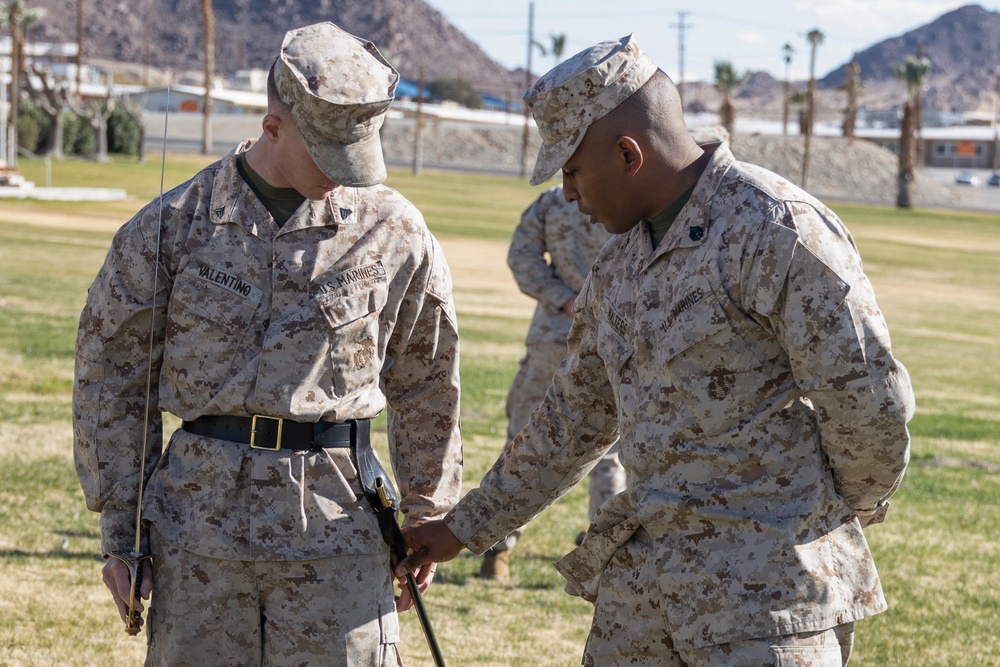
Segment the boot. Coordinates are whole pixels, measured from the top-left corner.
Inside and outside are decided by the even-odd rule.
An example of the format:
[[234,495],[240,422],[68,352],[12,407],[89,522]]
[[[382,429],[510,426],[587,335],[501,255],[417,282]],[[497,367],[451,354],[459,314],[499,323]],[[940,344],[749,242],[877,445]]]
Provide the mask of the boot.
[[484,554],[482,563],[480,568],[479,577],[484,579],[500,581],[509,581],[510,577],[510,550],[498,551],[489,550]]

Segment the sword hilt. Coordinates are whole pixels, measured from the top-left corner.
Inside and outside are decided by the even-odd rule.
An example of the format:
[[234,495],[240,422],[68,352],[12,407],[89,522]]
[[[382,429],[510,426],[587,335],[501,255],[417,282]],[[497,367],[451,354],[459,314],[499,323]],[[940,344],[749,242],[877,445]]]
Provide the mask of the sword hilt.
[[125,622],[125,630],[128,635],[133,636],[137,635],[140,631],[141,614],[135,609],[136,597],[141,594],[143,574],[142,562],[153,558],[150,554],[143,554],[139,552],[131,551],[129,552],[114,552],[109,555],[124,563],[128,569],[130,580],[130,588],[128,604],[128,610]]

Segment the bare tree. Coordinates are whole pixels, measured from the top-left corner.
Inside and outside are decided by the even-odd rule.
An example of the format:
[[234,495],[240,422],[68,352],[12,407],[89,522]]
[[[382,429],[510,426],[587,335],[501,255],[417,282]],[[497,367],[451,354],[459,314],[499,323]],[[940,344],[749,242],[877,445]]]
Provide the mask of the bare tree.
[[214,83],[214,73],[215,43],[214,39],[215,19],[211,0],[202,0],[201,4],[204,27],[204,74],[205,92],[203,110],[203,131],[202,154],[206,155],[211,154],[213,145],[212,128],[212,90]]
[[108,157],[107,122],[116,107],[117,100],[113,95],[113,87],[109,76],[105,98],[86,101],[78,94],[67,94],[66,99],[67,104],[77,116],[86,121],[93,131],[97,148],[94,159],[99,162],[106,162]]
[[747,79],[749,73],[738,74],[730,61],[716,61],[714,65],[715,75],[714,87],[723,94],[723,100],[720,107],[720,122],[728,132],[730,137],[734,137],[735,113],[735,106],[733,98],[733,91]]
[[816,89],[815,70],[816,53],[818,46],[822,44],[825,36],[819,29],[813,29],[806,35],[810,45],[810,73],[808,93],[805,134],[805,140],[802,169],[801,185],[804,189],[808,187],[808,173],[810,158],[811,139],[815,117],[815,93]]
[[896,77],[905,84],[906,92],[900,136],[897,204],[898,208],[912,208],[911,186],[916,160],[916,131],[920,92],[925,85],[931,69],[931,61],[925,57],[907,56],[904,61],[893,65],[893,71]]
[[[50,130],[47,137],[46,144],[40,153],[57,158],[64,157],[63,150],[64,122],[63,111],[67,103],[66,82],[57,82],[48,70],[37,66],[32,66],[33,77],[25,77],[25,84],[35,106],[48,117]],[[37,80],[39,86],[37,89],[33,80]]]
[[783,58],[785,65],[785,73],[783,89],[783,109],[782,120],[783,136],[787,136],[787,129],[789,117],[790,99],[790,67],[794,50],[791,44],[786,42],[782,48]]

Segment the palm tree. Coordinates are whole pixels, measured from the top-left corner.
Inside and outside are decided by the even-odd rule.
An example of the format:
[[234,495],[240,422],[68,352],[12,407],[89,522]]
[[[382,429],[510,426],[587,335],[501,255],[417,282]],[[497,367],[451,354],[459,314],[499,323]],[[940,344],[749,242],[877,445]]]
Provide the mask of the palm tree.
[[810,157],[810,147],[815,117],[815,90],[816,86],[815,73],[816,50],[823,43],[825,36],[819,29],[812,29],[807,35],[807,39],[810,44],[810,73],[808,93],[806,125],[801,184],[804,189],[808,187],[808,172]]
[[807,121],[805,107],[808,100],[808,91],[798,90],[791,94],[790,101],[796,107],[799,130],[799,134],[805,136]]
[[49,71],[34,64],[32,70],[34,77],[29,76],[24,79],[28,93],[37,109],[44,113],[48,119],[49,130],[44,147],[39,152],[44,155],[59,159],[64,157],[63,149],[64,131],[65,123],[63,110],[67,106],[68,84],[64,82],[57,82]]
[[203,111],[203,131],[202,154],[207,156],[211,153],[213,145],[212,128],[212,98],[211,93],[213,86],[215,43],[214,39],[215,19],[211,0],[202,0],[201,5],[204,28],[204,75],[205,93]]
[[893,71],[896,77],[906,85],[906,97],[903,114],[899,147],[899,160],[897,208],[912,208],[910,186],[912,181],[916,159],[916,141],[915,134],[920,92],[928,79],[931,68],[931,61],[925,57],[906,56],[903,63],[893,64]]
[[790,99],[790,67],[794,50],[791,44],[786,42],[782,48],[783,58],[785,65],[785,72],[783,94],[783,111],[782,118],[783,136],[787,136],[787,128],[789,115]]
[[735,105],[733,99],[733,91],[747,79],[749,73],[738,74],[730,61],[715,61],[714,65],[715,73],[715,88],[723,94],[723,100],[720,107],[720,121],[732,138],[734,133],[735,115]]
[[28,9],[25,0],[9,0],[4,15],[9,26],[11,38],[11,93],[9,103],[8,127],[7,131],[8,141],[8,167],[16,170],[18,153],[17,118],[19,112],[21,92],[21,79],[26,70],[24,54],[24,28],[43,17],[46,9]]
[[557,34],[550,34],[551,46],[551,53],[555,60],[556,66],[560,63],[562,55],[565,51],[566,41],[567,37],[565,33]]
[[848,66],[848,73],[840,87],[847,93],[847,103],[842,128],[842,135],[850,140],[854,140],[858,108],[858,99],[861,87],[860,74],[861,69],[860,64],[856,61],[852,61]]

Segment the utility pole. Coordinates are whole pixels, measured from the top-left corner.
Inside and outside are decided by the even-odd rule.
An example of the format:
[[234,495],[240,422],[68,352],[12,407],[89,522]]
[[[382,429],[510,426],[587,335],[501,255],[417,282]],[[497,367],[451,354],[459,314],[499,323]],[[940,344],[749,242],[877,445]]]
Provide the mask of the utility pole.
[[684,69],[684,64],[685,48],[684,43],[684,29],[694,27],[690,24],[685,23],[685,19],[689,12],[683,11],[678,11],[678,23],[671,25],[678,29],[678,78],[677,87],[683,110]]
[[[534,2],[529,2],[529,13],[527,47],[527,58],[525,80],[525,86],[526,90],[530,88],[533,82],[531,73],[532,59],[532,53],[535,46],[533,32]],[[524,122],[522,140],[522,148],[520,166],[520,178],[526,177],[526,167],[529,139],[529,122],[530,114],[527,103],[524,103]]]

